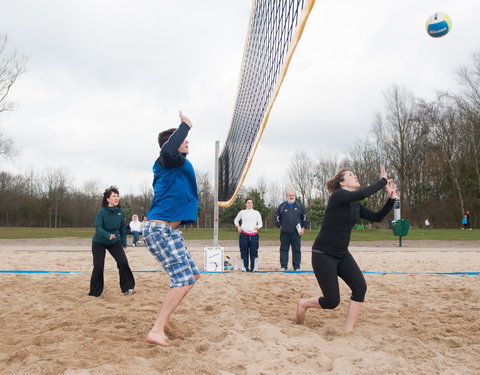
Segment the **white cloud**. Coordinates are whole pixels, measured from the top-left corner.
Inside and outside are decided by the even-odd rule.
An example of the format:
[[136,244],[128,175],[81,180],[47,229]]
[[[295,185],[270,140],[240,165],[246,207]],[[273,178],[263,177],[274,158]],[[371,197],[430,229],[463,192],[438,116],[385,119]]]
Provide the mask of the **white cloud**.
[[[14,137],[19,154],[15,160],[2,162],[2,168],[12,171],[22,171],[29,168],[69,168],[79,186],[88,180],[97,179],[102,186],[116,184],[125,192],[135,192],[151,178],[151,167],[158,153],[156,137],[160,130],[178,125],[177,110],[181,109],[195,122],[190,137],[192,162],[198,171],[213,173],[215,140],[224,141],[230,126],[251,2],[214,0],[201,2],[193,0],[183,1],[53,1],[18,0],[3,5],[0,14],[0,33],[8,33],[10,45],[28,57],[27,71],[15,85],[10,98],[16,105],[16,111],[1,117],[3,127]],[[470,63],[471,53],[478,49],[478,28],[476,17],[480,10],[480,4],[477,0],[439,1],[386,1],[324,0],[316,2],[278,97],[246,182],[253,185],[262,176],[274,180],[285,178],[284,172],[296,150],[303,150],[314,157],[323,150],[342,152],[354,141],[368,135],[375,112],[383,110],[383,91],[393,84],[403,85],[417,96],[433,100],[436,90],[455,89],[455,68]],[[445,37],[437,40],[426,35],[424,24],[428,16],[435,11],[446,11],[453,19],[453,31]]]

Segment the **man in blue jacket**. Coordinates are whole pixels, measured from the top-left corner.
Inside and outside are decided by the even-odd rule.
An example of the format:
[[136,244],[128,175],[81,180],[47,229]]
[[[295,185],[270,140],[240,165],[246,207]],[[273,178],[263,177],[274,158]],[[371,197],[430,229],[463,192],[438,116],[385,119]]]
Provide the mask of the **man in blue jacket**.
[[193,259],[183,243],[183,237],[178,229],[180,225],[190,224],[196,221],[198,209],[198,197],[195,173],[192,165],[186,158],[189,151],[187,136],[193,124],[180,110],[179,114],[181,122],[180,127],[166,130],[159,134],[158,141],[161,149],[160,155],[153,165],[154,178],[153,183],[154,197],[147,215],[148,220],[143,231],[144,243],[153,256],[159,261],[170,278],[170,288],[165,297],[158,316],[146,339],[149,342],[163,346],[169,346],[167,334],[176,335],[168,323],[170,316],[199,278],[199,271]]
[[280,235],[280,264],[282,272],[288,269],[289,248],[292,247],[292,261],[294,271],[300,270],[301,262],[301,237],[304,233],[304,229],[308,226],[307,213],[304,206],[295,200],[296,196],[294,191],[288,191],[286,195],[287,200],[280,204],[276,211],[275,220],[276,227],[281,228]]

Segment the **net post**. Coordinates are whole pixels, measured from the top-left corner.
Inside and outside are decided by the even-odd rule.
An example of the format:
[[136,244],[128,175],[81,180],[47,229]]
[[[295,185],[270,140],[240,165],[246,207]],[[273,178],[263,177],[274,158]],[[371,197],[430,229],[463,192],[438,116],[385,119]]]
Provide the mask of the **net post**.
[[219,183],[219,142],[218,139],[215,143],[215,162],[214,175],[215,173],[214,180],[214,248],[219,246],[218,236],[219,222],[219,205],[218,207]]
[[218,187],[219,167],[219,142],[218,139],[215,143],[215,167],[214,172],[215,176],[214,183],[214,242],[213,247],[204,247],[204,270],[208,272],[224,272],[224,248],[219,246],[218,233],[219,214],[218,197],[219,191]]

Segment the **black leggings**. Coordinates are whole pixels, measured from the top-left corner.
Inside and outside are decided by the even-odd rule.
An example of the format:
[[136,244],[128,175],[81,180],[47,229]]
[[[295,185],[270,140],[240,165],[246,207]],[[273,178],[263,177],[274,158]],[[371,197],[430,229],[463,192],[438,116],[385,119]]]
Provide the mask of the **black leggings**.
[[339,277],[345,281],[352,291],[351,300],[358,302],[363,302],[367,288],[364,277],[353,257],[349,252],[344,257],[340,258],[321,253],[312,252],[312,264],[314,272],[323,294],[319,299],[320,306],[325,309],[332,309],[338,306],[340,300],[340,296],[338,278]]
[[98,297],[102,294],[104,286],[104,266],[106,250],[108,250],[117,263],[117,267],[119,271],[120,281],[120,288],[124,293],[131,289],[133,289],[135,285],[133,274],[129,266],[127,257],[123,248],[122,242],[120,240],[109,246],[102,245],[92,242],[93,266],[94,266],[91,277],[89,295]]

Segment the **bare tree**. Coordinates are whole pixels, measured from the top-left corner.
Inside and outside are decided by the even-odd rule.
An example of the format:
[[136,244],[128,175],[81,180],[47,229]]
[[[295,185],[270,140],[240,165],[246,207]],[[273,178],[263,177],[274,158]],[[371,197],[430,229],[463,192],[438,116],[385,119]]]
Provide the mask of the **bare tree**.
[[301,151],[295,153],[294,157],[288,169],[289,180],[292,187],[300,197],[303,203],[307,206],[309,205],[313,198],[314,190],[315,168],[313,160],[309,158],[305,152]]
[[[140,212],[144,215],[146,215],[150,207],[151,203],[153,199],[153,191],[152,187],[150,183],[145,182],[140,188],[140,195],[138,200],[139,206],[138,208]],[[139,220],[143,220],[142,216]]]
[[[0,34],[0,113],[6,111],[13,109],[13,104],[6,100],[11,88],[19,76],[23,73],[26,60],[25,58],[18,55],[16,51],[10,52],[8,49],[8,39],[7,35]],[[0,156],[5,157],[10,157],[14,155],[13,141],[10,137],[6,135],[0,127]]]
[[265,182],[265,186],[260,185],[258,189],[264,192],[263,196],[265,204],[268,208],[269,212],[266,216],[264,224],[265,228],[270,227],[274,227],[274,218],[276,210],[278,206],[285,198],[285,193],[286,187],[281,184],[277,181],[272,181],[270,182]]
[[99,209],[101,201],[101,191],[99,182],[95,180],[89,180],[83,184],[82,188],[78,190],[74,190],[71,196],[72,205],[74,208],[74,217],[69,218],[72,222],[81,227],[89,227],[93,226],[97,210]]
[[469,68],[464,66],[459,68],[457,72],[457,80],[463,89],[460,95],[456,96],[457,103],[463,115],[469,132],[469,136],[465,141],[471,151],[470,153],[472,157],[474,170],[476,175],[477,192],[477,196],[480,196],[480,108],[480,51],[472,54],[473,67]]
[[385,115],[377,114],[373,129],[375,138],[392,172],[396,174],[402,205],[409,210],[414,204],[415,190],[421,177],[419,174],[422,169],[422,163],[425,159],[424,155],[425,145],[428,140],[428,128],[418,116],[418,100],[404,88],[394,85],[384,93],[386,108]]
[[326,182],[335,175],[341,167],[342,162],[340,157],[335,153],[323,153],[318,159],[315,168],[315,187],[317,191],[320,198],[325,202],[328,200],[329,194],[326,186]]
[[32,169],[24,174],[25,182],[23,189],[24,197],[23,202],[25,206],[25,211],[27,215],[25,219],[26,221],[26,225],[31,226],[35,223],[36,215],[39,210],[40,203],[38,198],[40,194],[41,189],[40,188],[41,184],[39,175]]
[[197,180],[198,191],[199,205],[199,218],[197,221],[197,228],[202,224],[199,222],[203,222],[203,227],[208,228],[213,227],[213,218],[214,198],[213,185],[208,172],[203,174],[197,174],[196,178]]
[[265,203],[266,203],[268,207],[273,207],[276,209],[279,204],[285,199],[285,194],[286,186],[281,185],[278,181],[273,181],[269,183],[268,183],[266,188]]
[[0,172],[0,211],[2,216],[0,220],[4,222],[7,227],[12,225],[11,224],[12,209],[11,205],[14,200],[13,192],[14,190],[13,186],[14,184],[14,176],[6,172]]
[[466,135],[462,128],[463,128],[461,115],[451,96],[442,95],[431,105],[430,118],[433,138],[435,143],[440,148],[439,158],[446,166],[448,175],[451,179],[459,201],[461,213],[462,215],[465,209],[464,202],[464,196],[461,185],[461,165],[464,160],[464,153],[465,147],[464,142]]
[[13,156],[15,153],[15,151],[12,138],[5,134],[4,130],[0,128],[0,156],[5,158],[9,158]]
[[[379,165],[385,165],[389,174],[390,172],[384,156],[377,143],[370,137],[363,139],[354,143],[349,149],[348,156],[345,162],[345,167],[352,169],[359,179],[361,185],[366,186],[373,183],[379,179]],[[385,194],[375,194],[367,198],[374,208],[379,207],[384,204]]]
[[[55,170],[49,169],[45,173],[43,179],[42,177],[44,199],[46,203],[48,224],[49,228],[61,226],[62,201],[65,199],[70,188],[71,180],[66,170],[58,169]],[[52,214],[53,216],[53,224],[52,221]]]

